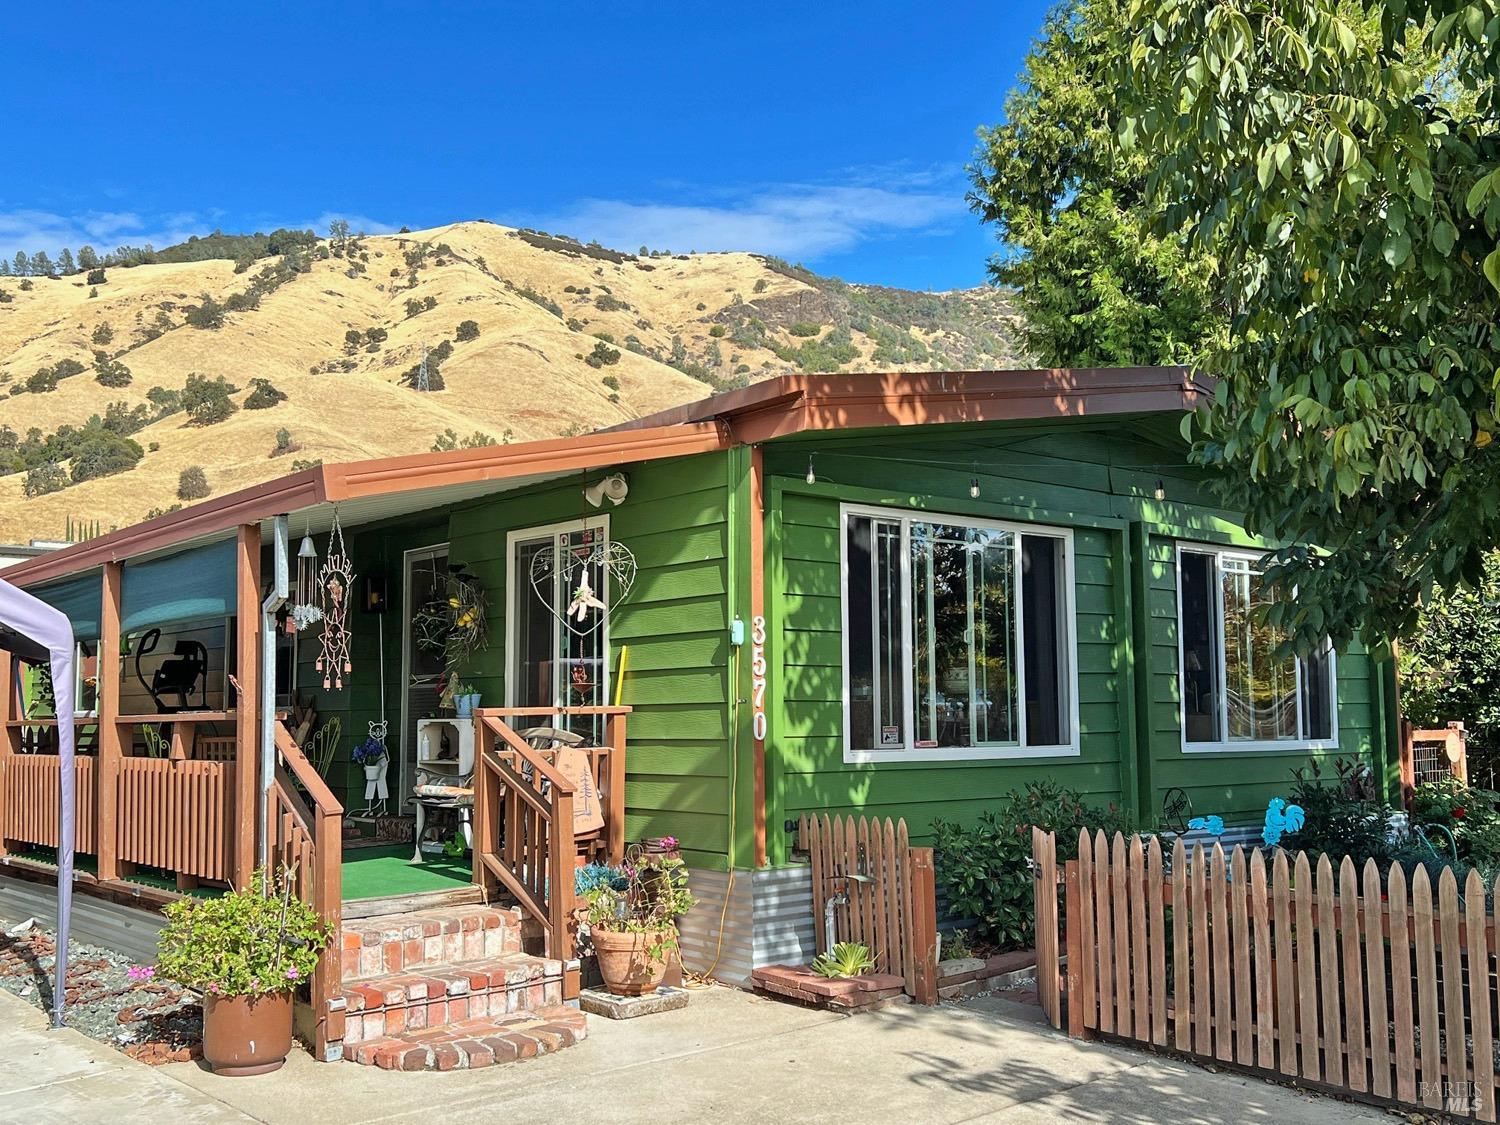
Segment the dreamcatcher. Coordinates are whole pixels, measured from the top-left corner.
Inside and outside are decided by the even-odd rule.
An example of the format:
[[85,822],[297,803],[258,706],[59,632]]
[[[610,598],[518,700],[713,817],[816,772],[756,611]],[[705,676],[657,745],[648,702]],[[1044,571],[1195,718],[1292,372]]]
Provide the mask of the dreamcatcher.
[[[596,631],[605,620],[610,607],[628,597],[637,573],[637,562],[632,552],[622,544],[606,540],[601,530],[584,527],[583,532],[559,535],[556,551],[540,551],[533,557],[530,578],[534,589],[540,599],[573,634],[584,636]],[[552,594],[559,584],[567,600],[560,606]]]
[[331,683],[339,690],[344,689],[343,676],[351,672],[348,616],[349,602],[354,580],[352,563],[347,554],[338,513],[335,508],[333,517],[328,553],[319,574],[324,625],[321,640],[321,651],[315,665],[316,670],[323,673],[323,686],[326,691]]

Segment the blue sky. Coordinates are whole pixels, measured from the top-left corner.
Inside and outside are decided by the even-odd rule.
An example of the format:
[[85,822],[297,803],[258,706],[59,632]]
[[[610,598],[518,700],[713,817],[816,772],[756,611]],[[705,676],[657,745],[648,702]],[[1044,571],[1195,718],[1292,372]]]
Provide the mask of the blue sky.
[[172,242],[187,234],[316,225],[338,214],[373,232],[477,218],[542,228],[631,250],[643,244],[675,251],[741,249],[773,253],[855,281],[938,289],[980,284],[996,241],[963,202],[976,126],[995,121],[1046,8],[1043,3],[541,4],[271,2],[238,4],[111,3],[17,4],[7,10],[5,34],[17,80],[0,92],[0,125],[11,174],[0,178],[0,252]]

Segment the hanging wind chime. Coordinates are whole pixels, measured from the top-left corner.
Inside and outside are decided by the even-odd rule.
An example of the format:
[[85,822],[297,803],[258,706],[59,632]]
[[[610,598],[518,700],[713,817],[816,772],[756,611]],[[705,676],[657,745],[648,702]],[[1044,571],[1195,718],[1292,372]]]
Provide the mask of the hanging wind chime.
[[295,594],[287,614],[286,623],[288,633],[300,633],[323,618],[323,609],[313,600],[313,592],[317,585],[318,565],[316,550],[311,535],[305,531],[297,555],[297,572]]
[[323,686],[325,690],[332,686],[342,691],[344,685],[343,677],[352,671],[350,660],[350,635],[348,623],[349,601],[354,582],[352,564],[347,554],[337,509],[335,507],[327,556],[319,573],[324,627],[321,639],[321,652],[315,664],[315,669],[323,674]]

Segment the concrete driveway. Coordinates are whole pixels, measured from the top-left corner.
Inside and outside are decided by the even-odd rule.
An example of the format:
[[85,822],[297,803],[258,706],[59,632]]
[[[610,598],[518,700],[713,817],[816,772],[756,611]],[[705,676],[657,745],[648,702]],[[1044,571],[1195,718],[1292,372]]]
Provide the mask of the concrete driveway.
[[[1086,1121],[1131,1123],[1261,1121],[1277,1125],[1388,1120],[1381,1112],[1118,1048],[1073,1042],[1038,1024],[1036,1010],[993,998],[933,1009],[901,1008],[849,1018],[808,1011],[723,988],[695,993],[687,1009],[623,1024],[591,1018],[589,1041],[547,1058],[470,1072],[403,1074],[344,1064],[320,1066],[298,1052],[280,1073],[253,1079],[221,1079],[189,1063],[150,1069],[113,1056],[132,1070],[117,1080],[143,1083],[164,1100],[115,1101],[97,1113],[74,1101],[70,1121],[247,1120],[275,1123],[508,1122],[703,1120],[713,1122],[861,1122]],[[34,1086],[24,1102],[11,1101],[0,1083],[0,1103],[29,1123],[47,1119],[47,1085]]]

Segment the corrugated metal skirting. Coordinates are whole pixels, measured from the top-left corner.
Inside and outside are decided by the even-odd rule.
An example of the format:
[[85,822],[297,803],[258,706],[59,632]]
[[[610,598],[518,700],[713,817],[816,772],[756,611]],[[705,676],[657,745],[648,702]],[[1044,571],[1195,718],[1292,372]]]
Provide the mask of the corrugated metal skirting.
[[716,981],[748,987],[751,968],[780,963],[806,963],[815,953],[811,874],[807,865],[776,869],[735,872],[727,912],[724,905],[730,877],[724,872],[693,870],[690,885],[698,903],[681,922],[681,946],[683,965],[689,972],[709,973]]
[[[72,901],[71,934],[73,940],[104,947],[143,963],[154,963],[157,955],[157,937],[165,920],[158,910],[128,906],[75,891]],[[32,917],[50,930],[56,926],[57,891],[55,886],[0,872],[0,925],[7,927]]]

